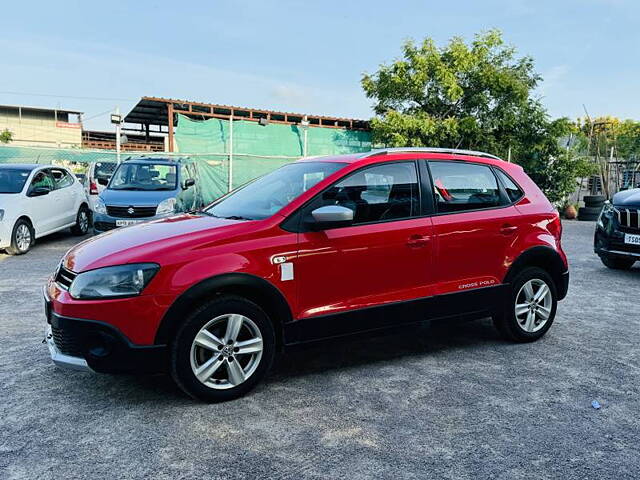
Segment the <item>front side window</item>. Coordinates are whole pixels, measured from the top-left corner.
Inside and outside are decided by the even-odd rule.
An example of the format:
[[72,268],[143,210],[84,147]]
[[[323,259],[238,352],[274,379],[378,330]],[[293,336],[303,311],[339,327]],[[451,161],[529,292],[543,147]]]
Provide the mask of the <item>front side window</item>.
[[312,204],[307,210],[311,211],[322,206],[333,205],[341,205],[354,211],[354,225],[359,224],[409,218],[419,214],[419,192],[416,168],[414,162],[403,162],[401,163],[390,163],[367,168],[359,171],[342,180],[323,192]]
[[47,189],[51,191],[55,188],[51,176],[44,170],[40,170],[42,171],[37,172],[34,177],[31,183],[29,188],[29,192],[31,192],[38,188],[42,188]]
[[433,182],[434,196],[439,214],[489,208],[499,206],[504,203],[501,196],[496,177],[488,166],[460,162],[430,161],[429,166]]
[[249,183],[243,187],[231,193],[205,210],[208,215],[224,218],[253,219],[264,219],[270,217],[299,196],[304,192],[346,165],[338,162],[298,162],[286,165],[272,172]]
[[136,190],[149,191],[172,190],[176,189],[177,177],[177,170],[175,165],[140,163],[122,163],[116,170],[111,179],[108,188],[114,190]]
[[73,184],[74,180],[72,176],[66,171],[61,169],[51,169],[50,172],[53,179],[55,189],[61,189],[69,186]]
[[11,168],[2,168],[0,171],[0,194],[13,194],[21,192],[31,172],[29,169]]

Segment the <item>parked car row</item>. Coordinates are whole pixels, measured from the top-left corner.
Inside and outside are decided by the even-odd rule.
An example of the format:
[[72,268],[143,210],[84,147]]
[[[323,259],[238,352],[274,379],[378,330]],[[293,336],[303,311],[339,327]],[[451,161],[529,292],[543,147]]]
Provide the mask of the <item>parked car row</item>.
[[178,194],[196,184],[192,178],[184,178],[185,172],[175,160],[143,158],[126,161],[119,165],[114,162],[97,162],[90,164],[82,180],[63,167],[47,165],[11,164],[0,165],[0,248],[13,255],[24,254],[33,246],[36,239],[67,228],[77,235],[88,234],[93,223],[94,233],[100,233],[119,227],[174,215]]

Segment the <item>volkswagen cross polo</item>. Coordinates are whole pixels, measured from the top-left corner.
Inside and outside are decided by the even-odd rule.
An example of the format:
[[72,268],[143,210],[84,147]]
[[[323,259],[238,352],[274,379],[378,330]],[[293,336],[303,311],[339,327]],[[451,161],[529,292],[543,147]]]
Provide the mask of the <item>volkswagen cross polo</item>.
[[561,224],[557,212],[521,167],[484,153],[441,149],[391,149],[360,154],[308,159],[289,164],[222,197],[201,212],[175,216],[110,232],[75,246],[66,255],[45,288],[49,348],[55,364],[99,372],[169,372],[181,388],[191,396],[208,401],[228,400],[248,392],[266,373],[277,351],[304,342],[432,319],[493,317],[497,330],[516,343],[537,340],[549,330],[555,318],[557,302],[567,294],[569,268],[561,246]]

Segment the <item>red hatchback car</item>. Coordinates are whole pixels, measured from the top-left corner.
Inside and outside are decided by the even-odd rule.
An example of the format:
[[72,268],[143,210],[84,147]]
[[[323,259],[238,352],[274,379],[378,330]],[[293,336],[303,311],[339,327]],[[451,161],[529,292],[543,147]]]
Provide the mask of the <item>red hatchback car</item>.
[[426,320],[453,317],[492,317],[498,330],[512,341],[527,342],[541,338],[552,325],[558,301],[567,295],[569,267],[561,246],[561,223],[557,212],[521,167],[483,152],[425,148],[380,150],[362,154],[306,159],[289,164],[224,196],[204,210],[108,232],[73,247],[45,287],[48,342],[53,361],[58,365],[100,372],[169,372],[185,393],[207,401],[227,400],[246,393],[265,375],[277,351],[303,342]]

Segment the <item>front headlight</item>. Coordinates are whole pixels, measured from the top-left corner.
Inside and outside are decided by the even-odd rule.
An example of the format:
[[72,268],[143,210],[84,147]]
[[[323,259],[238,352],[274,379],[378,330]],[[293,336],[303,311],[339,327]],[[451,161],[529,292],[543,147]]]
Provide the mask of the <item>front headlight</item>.
[[605,223],[608,223],[611,219],[613,215],[614,211],[614,207],[609,201],[605,201],[604,205],[597,220],[597,225],[601,227],[601,228],[605,228]]
[[142,263],[105,267],[78,274],[69,288],[70,295],[76,299],[93,299],[126,297],[139,295],[152,279],[159,269],[159,265],[151,263]]
[[176,198],[168,198],[159,203],[156,213],[158,215],[163,214],[174,213],[175,210]]
[[107,214],[106,206],[104,202],[101,198],[98,198],[95,204],[94,209],[96,213],[103,214]]

